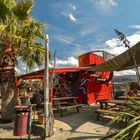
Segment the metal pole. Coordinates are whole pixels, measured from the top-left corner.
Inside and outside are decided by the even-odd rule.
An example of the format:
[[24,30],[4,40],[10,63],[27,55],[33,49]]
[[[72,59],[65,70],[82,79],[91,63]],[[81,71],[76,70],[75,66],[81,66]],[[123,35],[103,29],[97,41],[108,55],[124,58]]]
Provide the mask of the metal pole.
[[31,135],[32,123],[32,107],[30,103],[29,108],[29,121],[28,128],[29,126],[28,131],[28,140],[31,140]]
[[45,66],[44,81],[44,101],[45,117],[45,137],[51,136],[53,133],[53,126],[52,121],[53,121],[51,117],[52,117],[51,112],[50,104],[49,99],[50,94],[49,96],[50,89],[49,86],[49,40],[48,35],[46,35],[45,44]]
[[54,70],[56,66],[56,51],[54,51]]

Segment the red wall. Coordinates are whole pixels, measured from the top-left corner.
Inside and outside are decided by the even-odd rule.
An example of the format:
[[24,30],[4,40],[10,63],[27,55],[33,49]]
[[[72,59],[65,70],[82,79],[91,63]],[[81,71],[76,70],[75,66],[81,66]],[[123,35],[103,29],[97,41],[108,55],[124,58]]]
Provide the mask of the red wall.
[[[79,57],[79,68],[55,68],[55,72],[56,76],[55,80],[55,86],[53,90],[51,90],[51,97],[53,93],[55,95],[59,93],[60,93],[59,96],[74,96],[78,97],[78,102],[81,103],[85,103],[92,104],[96,102],[97,100],[110,99],[112,98],[112,82],[111,82],[113,74],[109,72],[89,72],[85,70],[85,67],[91,65],[98,65],[104,62],[104,59],[100,56],[96,55],[91,52],[92,53],[87,53],[80,56]],[[30,74],[23,75],[17,78],[20,79],[28,79],[41,78],[44,76],[44,72],[42,69],[41,71]]]
[[78,57],[79,62],[79,66],[82,67],[92,65],[96,64],[94,65],[98,65],[104,62],[104,61],[103,57],[96,55],[91,52],[84,54]]
[[[78,97],[78,102],[81,103],[85,103],[92,104],[96,102],[97,100],[110,99],[112,98],[112,82],[111,82],[113,74],[109,72],[90,72],[83,70],[84,71],[74,72],[70,72],[59,75],[59,80],[61,87],[60,85],[60,90],[62,94],[59,96],[74,96]],[[79,66],[81,67],[85,67],[91,65],[98,65],[104,62],[104,61],[103,57],[96,55],[91,52],[79,56]],[[57,93],[57,90],[54,89],[55,93]]]
[[[54,89],[54,94],[60,92],[61,92],[60,96],[74,96],[78,97],[78,102],[81,103],[85,103],[92,104],[96,102],[97,100],[110,99],[112,98],[112,85],[111,81],[108,81],[108,78],[113,76],[110,74],[112,73],[108,72],[101,73],[97,76],[95,76],[95,72],[79,71],[81,72],[68,73],[59,75],[59,89],[57,85]],[[100,78],[105,78],[103,79],[107,81],[101,81],[97,80]]]

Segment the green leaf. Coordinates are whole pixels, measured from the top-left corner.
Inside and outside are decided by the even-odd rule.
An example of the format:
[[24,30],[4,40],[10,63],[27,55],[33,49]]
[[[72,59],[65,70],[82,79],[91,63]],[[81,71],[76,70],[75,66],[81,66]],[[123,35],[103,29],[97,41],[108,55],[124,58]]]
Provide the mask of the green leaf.
[[130,133],[127,133],[123,135],[119,140],[122,140],[126,138],[129,134]]
[[140,124],[139,124],[134,133],[131,139],[134,140],[134,139],[136,136],[140,131]]
[[14,15],[18,18],[16,19],[23,20],[24,20],[28,18],[32,8],[34,5],[33,1],[31,0],[19,0],[19,1],[15,7],[14,6],[13,11]]
[[132,128],[140,123],[140,119],[139,121],[135,122],[132,124],[121,130],[118,134],[113,137],[115,139],[120,136],[124,133]]

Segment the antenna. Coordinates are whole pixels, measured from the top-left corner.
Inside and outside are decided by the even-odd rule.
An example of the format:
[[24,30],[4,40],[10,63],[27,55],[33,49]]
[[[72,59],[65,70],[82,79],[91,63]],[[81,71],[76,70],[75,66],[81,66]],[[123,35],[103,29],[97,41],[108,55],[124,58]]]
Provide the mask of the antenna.
[[130,46],[130,41],[127,40],[125,35],[121,32],[116,29],[114,29],[116,34],[117,34],[120,40],[122,41],[125,46],[126,47],[130,50],[129,51],[130,56],[133,60],[136,73],[138,83],[139,85],[139,79],[140,81],[139,77],[140,78],[139,70],[136,62],[134,54]]

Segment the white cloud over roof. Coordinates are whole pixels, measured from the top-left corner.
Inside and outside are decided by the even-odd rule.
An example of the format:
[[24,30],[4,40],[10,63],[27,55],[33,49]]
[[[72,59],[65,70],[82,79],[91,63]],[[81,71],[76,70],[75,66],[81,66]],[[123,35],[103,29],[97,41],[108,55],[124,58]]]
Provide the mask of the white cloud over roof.
[[78,60],[74,57],[70,56],[72,57],[69,57],[65,59],[56,59],[56,66],[59,67],[78,67]]
[[[118,55],[119,54],[120,54],[128,49],[129,48],[127,48],[122,44],[121,43],[119,40],[119,39],[114,38],[110,40],[108,40],[104,43],[109,47],[105,49],[107,50],[106,51],[110,52],[110,53]],[[130,45],[131,47],[140,41],[140,34],[135,34],[125,37],[130,41]],[[124,70],[126,71],[114,72],[114,75],[118,76],[123,75],[134,75],[136,74],[135,70]]]
[[[125,44],[122,44],[120,40],[115,38],[108,40],[104,43],[109,47],[105,49],[107,50],[105,51],[109,51],[109,52],[114,54],[117,55],[123,52],[129,48],[127,48],[123,45]],[[140,34],[134,34],[126,37],[130,42],[130,46],[132,46],[139,42],[140,40]]]

